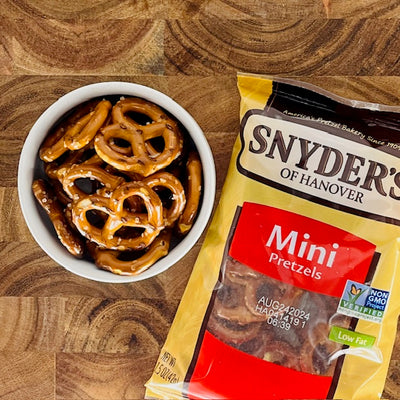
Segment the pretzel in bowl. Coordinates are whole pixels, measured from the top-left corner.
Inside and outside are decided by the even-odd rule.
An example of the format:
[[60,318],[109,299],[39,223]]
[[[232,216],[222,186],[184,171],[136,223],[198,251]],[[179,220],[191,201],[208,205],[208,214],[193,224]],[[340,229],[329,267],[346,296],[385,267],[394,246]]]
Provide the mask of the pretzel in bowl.
[[[72,213],[73,222],[82,235],[99,245],[109,249],[122,250],[132,249],[139,250],[148,247],[163,228],[163,209],[161,201],[155,192],[146,185],[141,182],[129,182],[120,186],[108,197],[96,194],[89,195],[80,199],[79,201],[73,204]],[[125,200],[132,196],[137,196],[142,199],[147,212],[145,213],[135,213],[128,210],[124,207]],[[88,219],[87,213],[92,210],[96,210],[107,216],[103,227],[99,228],[91,224]],[[144,231],[141,234],[126,238],[115,234],[123,227],[137,228]]]
[[92,112],[78,120],[77,123],[67,130],[64,139],[66,147],[71,150],[78,150],[88,145],[95,136],[106,120],[113,105],[107,100],[101,100]]
[[164,206],[163,208],[164,212],[164,227],[172,227],[174,224],[182,214],[184,210],[186,203],[186,198],[185,193],[183,187],[181,183],[175,176],[168,172],[162,171],[163,172],[158,172],[150,176],[142,181],[155,191],[158,188],[166,188],[171,194],[171,201],[172,205],[168,208]]
[[172,232],[167,229],[163,229],[160,233],[150,245],[147,250],[147,251],[137,257],[136,256],[134,251],[127,251],[123,252],[116,250],[105,249],[92,243],[89,248],[89,250],[97,266],[102,269],[107,270],[115,274],[122,275],[137,275],[145,271],[161,258],[168,254]]
[[84,246],[82,238],[77,235],[68,223],[61,206],[50,187],[46,183],[43,179],[38,179],[33,182],[32,187],[34,195],[43,209],[49,217],[54,227],[59,239],[69,252],[75,256],[81,258],[84,253]]
[[[97,154],[106,162],[119,170],[139,173],[148,176],[168,166],[181,154],[183,143],[181,133],[175,121],[170,118],[157,106],[142,99],[131,98],[120,100],[114,107],[112,111],[112,118],[113,124],[104,127],[98,135],[96,135],[94,144]],[[127,116],[128,112],[134,112],[143,114],[149,117],[152,121],[150,124],[142,125]],[[133,155],[127,155],[116,149],[116,142],[123,141],[129,144]],[[156,138],[162,138],[164,147],[162,150],[158,151],[153,147],[150,141]]]
[[43,143],[39,155],[44,164],[46,179],[36,181],[33,188],[37,199],[45,209],[66,249],[74,256],[89,258],[99,268],[121,275],[137,275],[149,268],[158,260],[168,254],[172,246],[176,245],[190,229],[197,213],[201,197],[202,171],[199,156],[188,138],[180,129],[177,122],[155,104],[139,98],[121,98],[117,101],[105,99],[89,101],[76,109],[64,120],[58,123]]
[[107,118],[112,105],[108,100],[103,100],[93,104],[91,101],[81,108],[79,108],[65,121],[59,125],[52,134],[48,136],[42,145],[39,153],[40,157],[43,161],[50,162],[55,160],[69,150],[77,150],[86,146],[94,137]]
[[98,194],[102,191],[107,195],[111,193],[117,187],[122,183],[125,182],[124,178],[110,173],[103,169],[100,164],[96,163],[92,160],[88,163],[76,164],[72,166],[68,170],[64,175],[61,180],[64,190],[71,199],[77,200],[86,196],[87,193],[76,184],[76,181],[80,179],[88,179],[91,181],[96,181],[97,185],[94,187],[99,189],[95,190]]
[[189,154],[186,167],[187,171],[187,202],[184,210],[179,219],[177,227],[179,232],[182,234],[186,234],[191,228],[196,217],[200,201],[202,189],[202,168],[200,159],[198,153],[193,151]]

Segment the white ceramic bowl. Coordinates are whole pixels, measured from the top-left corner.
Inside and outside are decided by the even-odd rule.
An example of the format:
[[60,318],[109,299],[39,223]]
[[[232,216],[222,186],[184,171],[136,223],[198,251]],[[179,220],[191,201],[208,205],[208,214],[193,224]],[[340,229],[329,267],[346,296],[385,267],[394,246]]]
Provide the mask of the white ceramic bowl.
[[[45,111],[34,124],[27,137],[20,156],[18,174],[18,192],[23,215],[30,231],[34,238],[44,251],[56,262],[74,274],[96,281],[115,283],[123,283],[141,280],[154,276],[163,272],[180,260],[195,244],[203,232],[209,220],[213,207],[215,196],[215,167],[212,153],[208,143],[200,127],[188,112],[168,96],[158,91],[148,87],[136,84],[124,82],[103,82],[88,85],[72,91],[61,97]],[[180,121],[191,137],[200,155],[204,177],[202,203],[195,223],[186,237],[164,257],[138,276],[122,276],[97,268],[93,262],[83,259],[78,259],[73,256],[61,245],[49,220],[37,202],[32,192],[31,186],[34,179],[44,176],[42,163],[37,155],[42,142],[52,126],[71,109],[88,100],[101,96],[114,96],[112,95],[133,96],[145,99],[157,104]]]

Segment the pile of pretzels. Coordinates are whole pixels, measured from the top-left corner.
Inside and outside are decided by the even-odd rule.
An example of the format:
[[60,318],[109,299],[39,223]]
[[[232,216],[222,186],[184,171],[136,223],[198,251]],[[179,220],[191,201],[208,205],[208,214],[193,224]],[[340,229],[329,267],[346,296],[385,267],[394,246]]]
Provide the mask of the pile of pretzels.
[[[253,356],[279,365],[305,373],[323,376],[333,376],[335,369],[338,355],[343,345],[329,339],[329,333],[333,325],[348,329],[352,319],[345,315],[337,313],[338,298],[306,290],[272,278],[253,269],[227,255],[223,260],[221,279],[218,284],[207,324],[207,330],[224,343]],[[268,313],[259,312],[260,298],[269,299]],[[309,315],[304,319],[296,318],[296,310],[300,310]]]
[[32,187],[34,195],[50,219],[60,241],[71,254],[78,258],[87,257],[92,259],[99,268],[121,275],[135,275],[140,274],[169,252],[172,241],[178,242],[191,228],[198,212],[202,188],[202,168],[199,156],[186,133],[181,129],[178,122],[157,105],[144,99],[133,97],[120,97],[114,104],[108,99],[97,99],[82,104],[55,126],[41,145],[39,155],[44,164],[45,178],[34,180]]

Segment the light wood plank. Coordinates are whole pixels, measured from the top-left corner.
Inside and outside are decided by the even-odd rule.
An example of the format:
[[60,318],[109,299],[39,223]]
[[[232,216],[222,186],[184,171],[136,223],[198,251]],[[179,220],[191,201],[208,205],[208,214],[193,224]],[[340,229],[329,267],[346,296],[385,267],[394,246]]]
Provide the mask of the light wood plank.
[[33,351],[13,352],[2,352],[0,354],[0,398],[4,400],[49,399],[54,399],[55,393],[55,359],[54,354]]
[[167,25],[165,52],[167,62],[166,71],[167,75],[182,74],[193,75],[232,74],[238,71],[269,74],[306,76],[327,75],[358,75],[367,76],[398,75],[400,66],[396,49],[399,45],[400,38],[399,19],[360,20],[356,19],[340,19],[324,20],[320,19],[250,20],[225,20],[218,17],[198,20],[170,20]]
[[277,18],[281,19],[294,17],[301,18],[384,18],[398,18],[400,15],[400,6],[396,0],[383,1],[375,0],[359,0],[355,2],[350,2],[347,0],[306,0],[299,2],[291,0],[274,1],[252,0],[248,0],[244,2],[225,0],[192,0],[188,1],[180,0],[169,0],[169,18],[188,19],[199,19],[207,17],[217,17],[223,19],[241,19],[262,18],[266,19]]
[[61,350],[64,336],[65,299],[61,298],[8,297],[0,297],[0,325],[2,329],[0,337],[0,352],[3,351],[18,353],[27,351],[30,352],[53,352]]

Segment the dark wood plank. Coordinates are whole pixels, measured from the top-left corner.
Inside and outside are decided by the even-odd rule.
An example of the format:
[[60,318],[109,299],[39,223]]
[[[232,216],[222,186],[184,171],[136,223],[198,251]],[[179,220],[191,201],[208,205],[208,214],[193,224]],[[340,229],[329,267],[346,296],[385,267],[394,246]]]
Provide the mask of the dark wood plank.
[[[0,242],[5,243],[14,241],[19,242],[32,241],[32,238],[23,217],[19,204],[19,199],[17,189],[14,187],[0,187],[0,213],[2,224],[0,232]],[[12,181],[16,181],[16,174],[16,169],[12,168],[12,172],[15,172],[15,175],[12,176]]]
[[391,361],[387,378],[385,388],[383,395],[383,398],[390,400],[396,400],[399,398],[400,388],[400,362],[399,358]]
[[291,0],[266,2],[261,0],[252,0],[244,2],[238,2],[227,0],[204,0],[200,1],[194,0],[187,1],[181,0],[169,0],[169,17],[177,19],[198,19],[206,17],[217,17],[226,20],[258,18],[281,18],[293,16],[304,17],[325,17],[325,9],[322,1],[307,0],[302,2],[300,7]]
[[399,398],[400,388],[400,320],[398,323],[398,327],[396,339],[393,351],[385,386],[385,389],[383,394],[383,398],[390,400],[396,400]]
[[[239,94],[237,88],[236,73],[230,73],[225,76],[207,76],[203,77],[181,76],[167,76],[168,82],[168,90],[167,94],[189,111],[205,133],[222,132],[239,132]],[[209,143],[213,143],[214,135],[209,137]],[[214,137],[218,140],[218,134]]]
[[15,19],[4,17],[0,19],[4,36],[2,41],[5,51],[11,59],[8,63],[13,74],[51,74],[55,75],[66,74],[88,74],[101,75],[110,74],[116,71],[121,75],[144,74],[158,75],[163,73],[163,39],[164,21],[147,19],[108,19],[77,21],[36,18],[27,15],[25,18]]
[[138,300],[127,300],[103,299],[82,297],[80,298],[71,298],[66,301],[65,307],[63,353],[97,353],[102,354],[119,353],[129,353],[133,359],[145,356],[157,357],[165,339],[177,307],[177,301],[149,298]]
[[33,296],[37,297],[66,296],[87,296],[101,298],[141,299],[148,298],[161,299],[167,303],[175,304],[182,294],[187,280],[190,274],[194,260],[199,248],[195,248],[182,260],[171,268],[169,272],[139,283],[119,284],[103,284],[73,275],[48,257],[33,240],[29,242],[0,242],[0,296]]
[[123,354],[96,354],[92,353],[78,354],[74,354],[58,353],[56,360],[56,400],[69,400],[73,399],[96,400],[132,400],[143,399],[144,395],[144,382],[150,377],[155,361],[153,357],[145,356],[136,357],[131,355]]
[[4,0],[0,15],[9,16],[17,18],[31,17],[64,20],[105,19],[138,18],[168,18],[191,19],[214,16],[225,19],[246,19],[258,17],[267,18],[286,18],[291,17],[308,18],[395,18],[400,16],[400,7],[396,0],[381,1],[377,0],[360,0],[356,2],[350,2],[346,0],[306,0],[299,3],[290,0],[265,2],[261,0],[234,1],[228,0],[162,0],[119,1],[115,0],[109,1],[104,0],[100,1],[91,0],[81,3],[48,0],[44,1],[36,0]]
[[149,298],[144,298],[139,300],[127,299],[123,300],[107,298],[83,297],[4,297],[0,297],[0,323],[2,327],[2,334],[0,338],[0,351],[15,352],[31,351],[44,352],[91,353],[127,353],[137,356],[149,355],[156,358],[165,339],[176,310],[178,300]]

